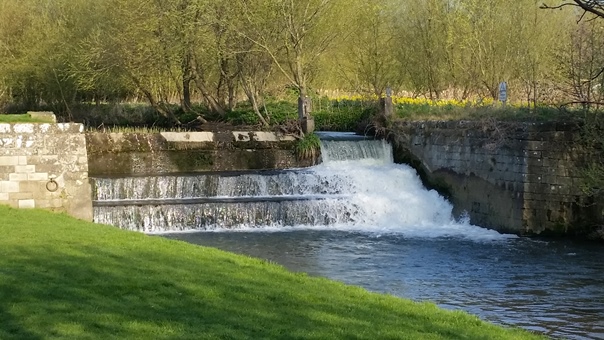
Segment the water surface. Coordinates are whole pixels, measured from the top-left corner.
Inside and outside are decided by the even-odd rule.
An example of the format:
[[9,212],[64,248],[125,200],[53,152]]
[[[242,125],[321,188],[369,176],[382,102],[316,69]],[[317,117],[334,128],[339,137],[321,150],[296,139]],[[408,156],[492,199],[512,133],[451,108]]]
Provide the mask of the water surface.
[[216,232],[169,234],[163,236],[274,261],[291,270],[329,278],[360,286],[372,291],[386,293],[419,301],[432,301],[447,309],[460,309],[477,315],[485,320],[504,325],[512,325],[540,332],[556,338],[583,339],[604,339],[604,249],[599,245],[557,241],[539,241],[519,238],[479,241],[456,237],[409,237],[401,234],[354,231],[306,230],[292,230],[277,232],[255,231],[237,232]]
[[452,204],[435,191],[426,189],[414,169],[407,165],[393,164],[391,146],[384,141],[339,139],[332,136],[321,144],[323,163],[315,167],[287,171],[161,175],[135,178],[109,178],[95,180],[95,221],[149,233],[159,233],[169,237],[271,260],[293,270],[330,278],[378,292],[388,293],[419,301],[433,301],[444,308],[464,310],[496,323],[522,327],[557,337],[577,339],[604,339],[604,247],[566,242],[545,242],[523,239],[472,225],[468,218],[452,215]]

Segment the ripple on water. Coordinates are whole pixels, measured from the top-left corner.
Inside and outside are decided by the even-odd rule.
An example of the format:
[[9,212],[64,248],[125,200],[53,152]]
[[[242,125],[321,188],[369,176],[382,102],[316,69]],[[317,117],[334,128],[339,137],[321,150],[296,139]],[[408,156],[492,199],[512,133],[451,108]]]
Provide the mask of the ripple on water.
[[169,237],[263,258],[279,263],[292,270],[323,276],[364,287],[372,291],[383,292],[419,301],[430,300],[447,309],[468,311],[494,323],[520,327],[545,334],[551,337],[569,339],[604,339],[604,267],[600,259],[604,258],[604,248],[590,245],[552,241],[544,242],[518,239],[483,242],[451,238],[416,238],[398,234],[375,234],[357,231],[299,230],[300,231],[260,233],[212,233],[165,235]]

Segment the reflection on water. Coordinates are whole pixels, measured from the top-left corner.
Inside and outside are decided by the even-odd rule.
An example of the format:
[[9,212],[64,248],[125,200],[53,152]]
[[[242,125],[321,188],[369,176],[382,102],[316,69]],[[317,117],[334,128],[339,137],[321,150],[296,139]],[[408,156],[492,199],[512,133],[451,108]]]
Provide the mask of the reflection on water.
[[430,300],[445,308],[464,310],[496,323],[517,326],[541,332],[556,338],[585,339],[604,339],[604,248],[600,245],[585,244],[557,241],[540,241],[519,239],[479,242],[454,238],[408,238],[400,234],[380,235],[373,233],[315,230],[301,230],[286,232],[239,232],[172,234],[163,236],[275,261],[291,270],[329,278],[364,287],[369,290],[387,293],[419,301]]

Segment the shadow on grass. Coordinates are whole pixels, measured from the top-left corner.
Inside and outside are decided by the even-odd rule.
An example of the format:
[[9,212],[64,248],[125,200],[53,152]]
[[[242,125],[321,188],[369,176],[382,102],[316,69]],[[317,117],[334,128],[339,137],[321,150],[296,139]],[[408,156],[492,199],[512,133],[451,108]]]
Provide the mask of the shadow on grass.
[[432,305],[416,304],[387,296],[367,293],[362,289],[300,274],[293,274],[259,260],[235,257],[215,250],[184,245],[174,241],[162,240],[154,243],[140,235],[111,245],[104,239],[94,246],[67,242],[61,245],[23,246],[15,247],[0,257],[0,339],[74,338],[81,339],[111,338],[178,339],[227,338],[232,339],[268,338],[275,339],[332,339],[336,338],[357,339],[420,338],[446,339],[491,338],[482,332],[494,330],[477,319],[465,315],[444,313]]
[[[34,340],[42,339],[42,337],[31,332],[24,328],[19,321],[18,321],[0,305],[0,338],[8,340],[11,339]],[[0,301],[4,301],[7,299],[3,296],[0,296]],[[4,287],[0,286],[0,291],[5,292]]]

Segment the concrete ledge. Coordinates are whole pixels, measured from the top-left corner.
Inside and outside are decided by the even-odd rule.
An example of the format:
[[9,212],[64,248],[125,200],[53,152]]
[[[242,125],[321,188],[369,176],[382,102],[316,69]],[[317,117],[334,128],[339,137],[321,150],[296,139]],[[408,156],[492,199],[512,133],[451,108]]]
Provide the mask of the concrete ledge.
[[232,132],[235,142],[246,142],[250,141],[259,142],[271,142],[292,141],[297,140],[292,136],[263,131],[243,131],[245,132],[237,131]]
[[32,119],[47,121],[51,123],[56,123],[56,117],[54,113],[53,112],[45,111],[30,111],[26,113],[29,114]]
[[214,142],[214,132],[161,132],[160,135],[165,138],[166,141],[171,142]]
[[187,172],[285,169],[312,166],[315,160],[300,160],[295,156],[295,137],[267,131],[230,131],[208,132],[196,132],[127,133],[108,133],[92,132],[86,133],[87,146],[89,158],[89,172],[91,176],[136,175]]
[[260,131],[229,131],[225,132],[171,132],[149,133],[110,133],[92,132],[86,133],[89,154],[97,154],[105,152],[149,152],[161,150],[185,150],[192,149],[219,150],[231,148],[258,149],[270,149],[275,148],[292,149],[295,137],[272,132]]

